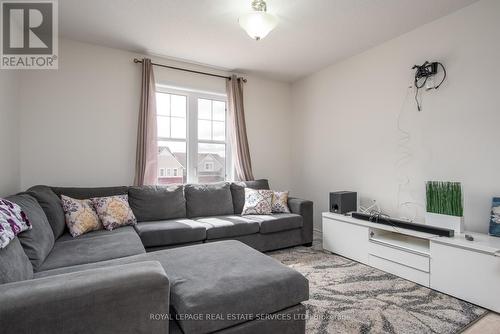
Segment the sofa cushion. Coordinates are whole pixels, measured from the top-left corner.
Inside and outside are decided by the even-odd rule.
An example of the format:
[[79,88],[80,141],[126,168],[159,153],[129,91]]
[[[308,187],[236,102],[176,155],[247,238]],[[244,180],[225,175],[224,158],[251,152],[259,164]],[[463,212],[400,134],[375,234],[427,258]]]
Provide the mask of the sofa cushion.
[[[307,279],[296,271],[238,241],[230,240],[164,250],[120,259],[44,272],[35,274],[35,278],[88,269],[151,260],[159,261],[167,273],[171,286],[171,304],[174,313],[184,316],[185,320],[179,321],[179,325],[184,333],[208,333],[232,326],[245,321],[236,317],[230,318],[225,317],[221,320],[211,320],[210,315],[219,314],[224,315],[231,314],[254,315],[270,314],[298,304],[308,299],[309,291]],[[201,314],[199,321],[194,317]]]
[[269,190],[269,184],[267,179],[259,179],[261,180],[238,182],[231,183],[231,187],[230,185],[232,195],[234,210],[234,214],[241,214],[245,201],[245,193],[244,189],[247,187],[253,189],[257,189]]
[[134,226],[142,241],[145,247],[154,247],[172,245],[205,240],[206,238],[206,227],[204,224],[188,219],[174,219],[176,220],[171,220],[147,222],[141,222]]
[[260,233],[265,234],[283,231],[295,229],[303,227],[303,217],[297,214],[293,214],[279,213],[281,214],[263,215],[249,215],[245,217],[259,222],[260,226]]
[[231,192],[229,183],[225,182],[219,182],[221,183],[205,184],[189,184],[185,186],[185,192],[187,212],[187,217],[191,218],[194,217],[200,217],[224,215],[229,215],[234,214],[234,211]]
[[182,186],[144,186],[142,187],[130,187],[128,191],[130,207],[131,207],[138,221],[153,221],[173,219],[186,217],[186,203]]
[[130,233],[137,234],[133,226],[125,226],[118,229],[110,231],[104,229],[90,232],[84,234],[77,237],[73,237],[70,233],[66,232],[61,237],[57,239],[58,242],[61,241],[75,240],[99,237],[104,235],[108,235],[112,234],[113,235],[126,234]]
[[208,217],[196,219],[196,221],[204,224],[207,230],[206,234],[208,239],[213,239],[226,238],[245,235],[257,233],[259,232],[259,224],[257,221],[240,216],[231,215],[229,216],[224,216]]
[[66,225],[65,224],[65,219],[64,212],[62,207],[60,198],[54,193],[50,187],[41,185],[40,185],[29,188],[27,192],[36,199],[42,208],[46,215],[49,223],[53,231],[54,237],[56,239],[64,233]]
[[21,233],[18,236],[20,242],[26,254],[30,260],[35,271],[41,266],[43,262],[54,246],[54,235],[51,227],[43,210],[35,198],[25,193],[8,197],[7,200],[18,204],[22,209],[28,218],[32,226],[32,229]]
[[88,199],[96,197],[104,197],[120,195],[128,194],[128,186],[117,186],[113,187],[92,187],[88,188],[82,187],[53,187],[51,188],[57,196],[64,195],[74,198],[79,199]]
[[64,267],[97,262],[145,253],[145,250],[138,235],[132,229],[124,233],[112,233],[100,235],[95,235],[95,237],[81,238],[75,238],[72,240],[58,240],[40,268],[34,271],[41,271]]
[[31,263],[20,243],[18,238],[14,238],[6,247],[0,250],[0,284],[26,280],[33,278],[33,268]]

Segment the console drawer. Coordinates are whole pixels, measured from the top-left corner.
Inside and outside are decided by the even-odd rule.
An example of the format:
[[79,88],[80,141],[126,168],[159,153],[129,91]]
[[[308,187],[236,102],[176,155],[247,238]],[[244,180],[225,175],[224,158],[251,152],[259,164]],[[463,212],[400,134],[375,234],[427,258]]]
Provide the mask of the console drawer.
[[430,276],[428,272],[421,271],[383,258],[370,254],[369,257],[369,265],[389,273],[396,275],[424,286],[429,287]]
[[428,256],[423,255],[407,250],[399,249],[394,246],[390,246],[376,241],[370,240],[369,245],[369,254],[401,264],[428,273],[430,269],[430,260]]
[[331,252],[354,260],[363,263],[367,263],[368,259],[368,228],[366,227],[344,222],[337,220],[324,217],[322,226],[323,230],[323,248]]
[[500,257],[490,254],[439,243],[437,242],[431,242],[432,257],[431,266],[431,288],[468,301],[500,313]]

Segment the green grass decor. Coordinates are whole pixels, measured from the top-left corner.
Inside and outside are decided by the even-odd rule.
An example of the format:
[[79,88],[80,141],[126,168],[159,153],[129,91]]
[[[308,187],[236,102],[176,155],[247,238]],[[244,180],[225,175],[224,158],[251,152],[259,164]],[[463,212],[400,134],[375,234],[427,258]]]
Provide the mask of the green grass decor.
[[461,217],[463,216],[463,203],[461,182],[450,182],[430,181],[426,183],[426,208],[427,212]]

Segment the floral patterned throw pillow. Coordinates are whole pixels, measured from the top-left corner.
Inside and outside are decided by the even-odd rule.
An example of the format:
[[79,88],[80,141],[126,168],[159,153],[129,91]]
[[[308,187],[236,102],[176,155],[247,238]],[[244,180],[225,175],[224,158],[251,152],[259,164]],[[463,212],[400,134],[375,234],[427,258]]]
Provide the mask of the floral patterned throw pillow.
[[63,210],[65,214],[65,220],[70,233],[74,237],[76,237],[91,231],[103,229],[103,225],[102,225],[90,199],[80,200],[61,195],[61,199]]
[[0,249],[6,247],[10,242],[12,240],[15,238],[14,232],[12,230],[9,223],[8,223],[3,219],[6,218],[0,215]]
[[281,192],[277,191],[273,191],[272,208],[272,212],[275,213],[290,213],[290,210],[288,206],[288,196],[289,192],[287,191]]
[[263,215],[272,213],[272,207],[273,191],[269,190],[257,190],[249,188],[245,188],[245,203],[242,211],[242,215]]
[[4,199],[0,199],[0,248],[6,247],[15,236],[24,231],[29,230],[32,228],[31,224],[19,205]]
[[111,196],[107,197],[92,198],[91,200],[98,215],[105,229],[110,230],[110,231],[119,227],[129,225],[135,225],[137,221],[129,205],[128,199],[128,195],[124,194],[124,195]]

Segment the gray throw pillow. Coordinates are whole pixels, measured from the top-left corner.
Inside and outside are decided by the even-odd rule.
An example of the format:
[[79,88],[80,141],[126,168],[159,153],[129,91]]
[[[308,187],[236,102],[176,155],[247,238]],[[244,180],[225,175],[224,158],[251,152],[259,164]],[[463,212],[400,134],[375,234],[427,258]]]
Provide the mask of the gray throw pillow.
[[129,187],[128,198],[131,209],[139,222],[174,219],[186,217],[186,203],[182,186],[144,186],[140,187]]
[[32,263],[34,271],[37,271],[38,269],[43,263],[45,259],[52,249],[54,245],[54,235],[51,227],[43,210],[35,198],[25,193],[7,197],[6,199],[19,205],[27,216],[32,226],[32,229],[21,233],[18,236],[20,242],[26,254]]
[[231,192],[229,183],[225,182],[220,183],[206,184],[189,184],[185,185],[185,195],[186,199],[187,215],[189,218],[198,217],[224,215],[229,215],[234,214],[234,211]]
[[91,188],[83,187],[53,187],[51,188],[55,194],[59,196],[64,195],[76,199],[89,199],[99,197],[107,197],[112,196],[123,195],[128,194],[128,186],[115,186],[113,187],[89,187]]
[[64,232],[66,228],[65,217],[60,198],[54,193],[50,187],[41,185],[37,185],[27,190],[28,193],[36,199],[42,208],[46,215],[49,223],[53,231],[55,239],[59,238]]
[[259,179],[261,180],[247,181],[235,182],[231,184],[231,190],[234,208],[234,214],[241,214],[245,203],[245,188],[247,187],[252,189],[261,190],[270,190],[269,184],[267,179]]

